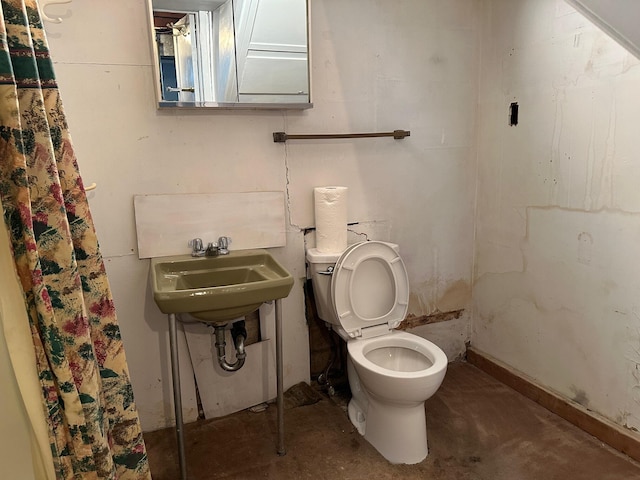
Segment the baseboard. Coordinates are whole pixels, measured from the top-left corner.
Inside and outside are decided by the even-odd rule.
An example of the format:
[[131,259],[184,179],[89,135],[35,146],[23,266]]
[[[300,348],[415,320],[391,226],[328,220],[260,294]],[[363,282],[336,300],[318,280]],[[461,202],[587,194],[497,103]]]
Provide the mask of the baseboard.
[[581,405],[550,390],[536,383],[533,379],[490,356],[472,347],[467,347],[467,362],[471,364],[571,423],[602,441],[613,448],[627,455],[636,461],[640,461],[640,436],[585,408]]

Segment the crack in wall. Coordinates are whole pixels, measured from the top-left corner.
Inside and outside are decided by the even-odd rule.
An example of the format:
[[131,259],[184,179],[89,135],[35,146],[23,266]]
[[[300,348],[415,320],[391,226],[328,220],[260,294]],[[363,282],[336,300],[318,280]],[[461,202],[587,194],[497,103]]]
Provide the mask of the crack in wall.
[[[347,232],[350,232],[357,236],[363,237],[365,241],[369,241],[370,240],[367,233],[362,232],[358,232],[352,229],[348,228],[347,227]],[[358,225],[356,224],[350,224],[353,225]]]
[[[291,211],[292,211],[291,203],[292,205],[290,188],[291,180],[290,176],[289,157],[289,150],[288,145],[285,141],[283,144],[284,152],[285,181],[285,192],[286,206],[287,216],[289,227],[295,228],[297,232],[301,232],[305,230],[299,225],[293,223]],[[283,115],[283,122],[284,120],[283,130],[287,132],[287,117],[286,112]]]

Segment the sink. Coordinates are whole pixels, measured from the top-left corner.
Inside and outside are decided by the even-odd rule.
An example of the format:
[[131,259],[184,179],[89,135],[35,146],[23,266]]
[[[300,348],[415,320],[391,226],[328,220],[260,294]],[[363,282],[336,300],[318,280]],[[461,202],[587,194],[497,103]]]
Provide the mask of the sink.
[[154,299],[161,311],[166,314],[188,313],[199,321],[210,323],[224,323],[243,316],[256,310],[263,303],[288,296],[293,284],[293,276],[264,249],[231,251],[228,255],[213,257],[192,257],[188,255],[155,258],[151,259],[151,275]]

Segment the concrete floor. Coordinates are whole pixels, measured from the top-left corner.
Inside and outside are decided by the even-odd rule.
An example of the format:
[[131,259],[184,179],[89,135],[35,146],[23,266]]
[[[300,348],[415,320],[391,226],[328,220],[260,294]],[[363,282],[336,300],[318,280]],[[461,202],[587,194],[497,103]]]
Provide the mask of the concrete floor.
[[[443,384],[434,397],[426,402],[430,454],[426,460],[416,465],[391,465],[355,431],[340,404],[326,397],[314,404],[285,409],[285,423],[287,454],[279,458],[276,453],[276,410],[274,405],[262,413],[241,412],[222,418],[193,423],[186,427],[187,456],[189,480],[230,479],[372,479],[529,480],[625,480],[640,479],[640,465],[606,446],[594,438],[468,364],[459,362],[450,364]],[[144,434],[154,480],[175,480],[179,479],[174,429],[168,429]]]

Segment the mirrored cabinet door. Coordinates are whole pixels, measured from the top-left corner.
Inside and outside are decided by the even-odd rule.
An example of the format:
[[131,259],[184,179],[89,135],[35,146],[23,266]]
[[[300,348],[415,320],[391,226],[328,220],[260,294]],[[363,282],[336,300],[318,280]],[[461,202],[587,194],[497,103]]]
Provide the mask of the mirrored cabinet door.
[[307,108],[311,107],[310,98],[308,30],[308,0],[148,0],[152,35],[152,44],[157,66],[156,85],[159,107],[198,107]]

